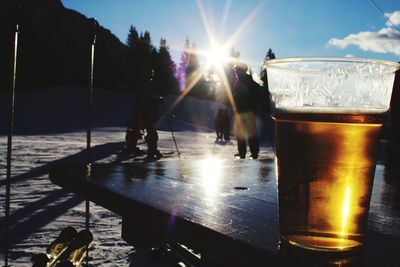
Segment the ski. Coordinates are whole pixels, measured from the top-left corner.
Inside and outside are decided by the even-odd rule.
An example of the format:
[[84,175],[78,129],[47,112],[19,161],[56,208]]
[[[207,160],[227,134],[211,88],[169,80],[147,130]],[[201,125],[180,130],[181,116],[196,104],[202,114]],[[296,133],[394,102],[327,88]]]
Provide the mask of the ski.
[[164,156],[158,151],[154,154],[149,154],[145,157],[142,160],[146,162],[149,162],[156,161],[162,158]]
[[121,155],[128,155],[133,157],[142,156],[147,154],[146,152],[137,147],[136,147],[132,149],[126,147],[121,151],[118,153]]
[[163,158],[171,158],[175,157],[175,152],[173,151],[169,151],[163,152],[157,151],[157,153],[150,155],[152,154],[148,154],[143,157],[136,157],[132,160],[135,161],[151,162],[159,160]]
[[59,258],[58,262],[56,267],[76,267],[80,266],[84,258],[85,254],[89,247],[89,246],[93,240],[93,236],[91,232],[85,229],[79,232]]
[[65,227],[61,232],[57,238],[46,248],[46,253],[42,253],[32,256],[33,267],[50,267],[54,265],[62,254],[67,248],[70,243],[75,237],[77,234],[77,230],[72,227]]

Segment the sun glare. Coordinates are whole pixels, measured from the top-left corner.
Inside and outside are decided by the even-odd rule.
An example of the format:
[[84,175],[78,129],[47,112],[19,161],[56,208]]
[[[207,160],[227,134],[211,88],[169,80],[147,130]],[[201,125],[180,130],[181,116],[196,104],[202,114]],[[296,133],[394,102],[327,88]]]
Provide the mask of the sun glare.
[[214,67],[218,68],[222,67],[224,63],[228,62],[229,59],[228,50],[226,46],[225,46],[214,44],[208,52],[206,52],[206,68],[209,68]]
[[201,166],[201,174],[202,182],[205,194],[209,197],[213,197],[217,192],[218,191],[219,181],[221,177],[222,171],[222,165],[221,161],[217,158],[213,157],[210,156],[202,161]]
[[[229,82],[226,74],[224,68],[228,62],[233,63],[238,59],[230,56],[230,49],[233,49],[234,45],[239,39],[241,34],[251,23],[266,1],[262,1],[243,21],[233,34],[228,39],[222,46],[216,40],[217,36],[219,36],[215,31],[214,25],[210,24],[206,10],[204,8],[201,0],[195,0],[210,44],[209,50],[196,49],[195,54],[204,58],[203,66],[189,76],[191,77],[185,77],[184,86],[181,90],[181,93],[174,103],[169,108],[164,114],[169,114],[179,103],[195,86],[205,75],[214,75],[212,79],[219,81],[226,93],[229,102],[235,113],[236,111],[236,105],[234,101]],[[225,20],[229,11],[229,1],[228,1],[224,11],[223,19],[225,24]],[[241,58],[240,61],[243,62],[250,63],[248,60]],[[183,51],[192,53],[193,51]]]

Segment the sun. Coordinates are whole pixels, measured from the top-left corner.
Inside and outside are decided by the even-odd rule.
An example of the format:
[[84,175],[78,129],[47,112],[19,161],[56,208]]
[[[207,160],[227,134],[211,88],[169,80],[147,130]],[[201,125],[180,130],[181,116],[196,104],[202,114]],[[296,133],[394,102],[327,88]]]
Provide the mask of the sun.
[[[204,59],[202,68],[192,73],[190,79],[184,81],[189,81],[182,90],[182,91],[176,100],[164,114],[169,114],[179,103],[194,87],[204,76],[212,74],[215,75],[222,85],[222,87],[225,91],[229,102],[235,113],[236,111],[236,105],[232,94],[228,77],[225,72],[225,68],[229,62],[231,64],[238,60],[238,56],[231,56],[230,49],[233,49],[235,43],[240,39],[240,35],[247,29],[251,22],[267,0],[262,1],[243,21],[240,25],[227,40],[224,45],[220,45],[217,41],[217,36],[220,36],[215,31],[214,25],[210,24],[209,20],[201,0],[195,0],[209,41],[210,47],[208,50],[196,49],[196,56],[200,55]],[[226,5],[224,13],[229,11],[229,5]],[[242,59],[241,62],[247,62],[247,60]]]
[[213,67],[219,69],[227,62],[229,61],[228,47],[225,45],[220,45],[216,43],[215,42],[207,52],[205,52],[206,61],[205,63],[206,69],[212,68]]

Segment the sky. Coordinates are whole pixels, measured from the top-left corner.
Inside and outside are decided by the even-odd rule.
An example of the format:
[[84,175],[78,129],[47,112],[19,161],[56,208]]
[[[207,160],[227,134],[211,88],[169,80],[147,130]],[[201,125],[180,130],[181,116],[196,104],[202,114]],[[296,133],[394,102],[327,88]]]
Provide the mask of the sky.
[[125,44],[129,28],[132,24],[139,32],[150,31],[153,45],[158,47],[160,38],[166,38],[173,60],[178,63],[186,39],[195,44],[198,50],[205,51],[210,49],[210,36],[222,45],[226,43],[240,53],[240,58],[246,62],[257,73],[270,47],[277,57],[326,56],[349,56],[400,61],[400,0],[202,0],[62,0],[63,6],[77,11],[88,17],[95,17],[102,26],[110,30]]

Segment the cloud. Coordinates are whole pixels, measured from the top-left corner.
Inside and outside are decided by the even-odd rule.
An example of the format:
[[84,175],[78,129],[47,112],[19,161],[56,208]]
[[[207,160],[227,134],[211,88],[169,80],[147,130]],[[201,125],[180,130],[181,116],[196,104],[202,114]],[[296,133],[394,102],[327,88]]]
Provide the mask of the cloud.
[[392,13],[385,13],[385,14],[389,19],[389,21],[385,24],[390,27],[394,25],[393,24],[397,26],[398,25],[400,25],[400,11],[396,11]]
[[[354,45],[365,51],[369,51],[383,53],[392,53],[396,55],[400,55],[400,32],[394,29],[390,28],[383,28],[377,32],[366,31],[357,33],[351,34],[346,37],[342,39],[333,38],[328,41],[327,46],[335,46],[343,49],[351,45]],[[393,23],[397,22],[398,18],[400,24],[400,11],[395,11],[397,12],[392,13],[390,17],[393,17]]]

